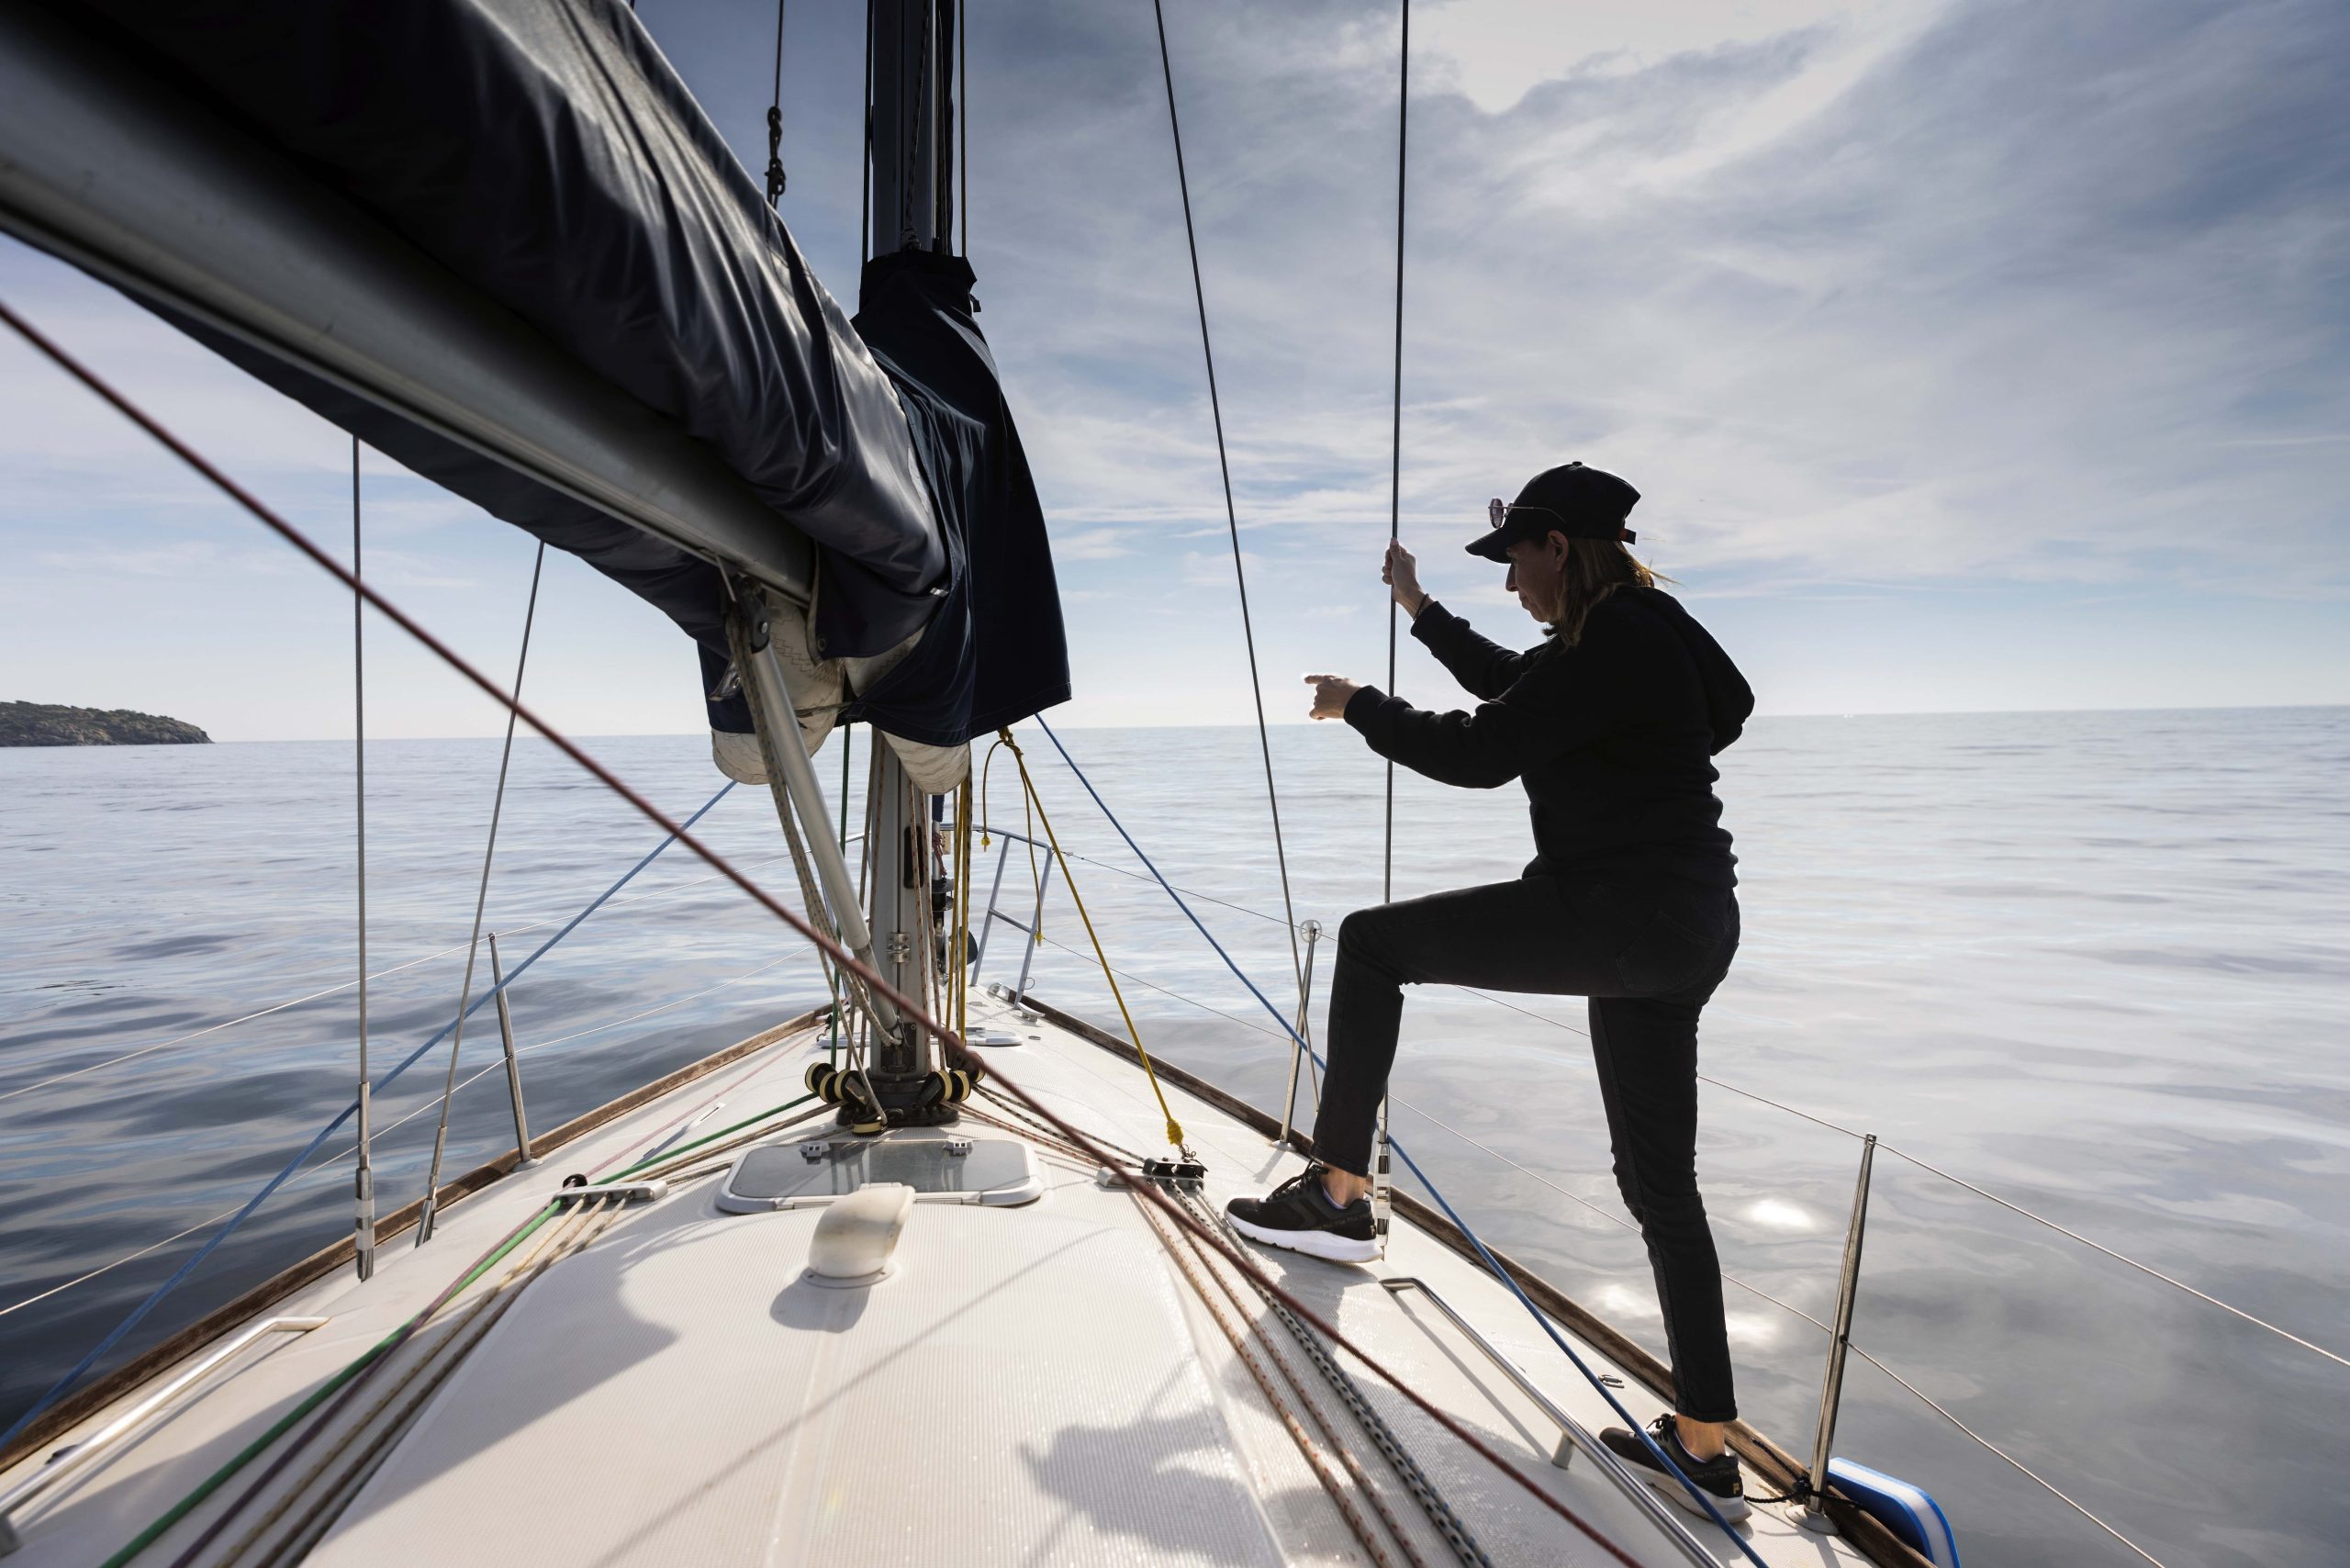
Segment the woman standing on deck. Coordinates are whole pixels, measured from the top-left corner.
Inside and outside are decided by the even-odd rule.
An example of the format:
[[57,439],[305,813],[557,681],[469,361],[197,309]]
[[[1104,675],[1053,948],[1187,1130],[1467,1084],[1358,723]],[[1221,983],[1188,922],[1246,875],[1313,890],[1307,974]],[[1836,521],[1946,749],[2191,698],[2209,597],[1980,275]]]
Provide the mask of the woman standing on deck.
[[[1341,928],[1327,1027],[1328,1065],[1315,1133],[1315,1164],[1267,1196],[1227,1205],[1235,1228],[1259,1241],[1347,1261],[1376,1256],[1368,1178],[1377,1113],[1397,1046],[1404,984],[1447,983],[1519,992],[1583,995],[1619,1190],[1647,1244],[1664,1317],[1675,1386],[1675,1412],[1651,1428],[1659,1446],[1732,1518],[1747,1512],[1723,1428],[1736,1415],[1718,1267],[1695,1172],[1697,1018],[1729,968],[1740,934],[1730,835],[1721,827],[1711,757],[1737,738],[1753,702],[1732,661],[1626,548],[1636,537],[1624,524],[1639,493],[1617,476],[1574,463],[1537,475],[1512,503],[1491,502],[1491,531],[1466,548],[1509,568],[1507,586],[1547,633],[1541,645],[1521,654],[1489,642],[1420,590],[1411,553],[1391,543],[1383,574],[1416,637],[1482,704],[1472,712],[1433,713],[1339,676],[1313,676],[1315,719],[1344,718],[1378,754],[1442,783],[1489,790],[1519,778],[1528,794],[1537,855],[1519,879],[1385,904],[1349,914]],[[1608,1445],[1686,1507],[1696,1507],[1634,1433],[1610,1428]]]

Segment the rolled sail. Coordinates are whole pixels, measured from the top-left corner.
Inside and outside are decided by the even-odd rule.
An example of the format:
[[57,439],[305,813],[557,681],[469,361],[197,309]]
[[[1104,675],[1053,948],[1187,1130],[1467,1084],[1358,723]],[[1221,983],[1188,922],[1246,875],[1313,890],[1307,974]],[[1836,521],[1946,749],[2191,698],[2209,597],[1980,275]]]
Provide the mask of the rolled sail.
[[[969,274],[957,259],[927,257],[874,272],[858,331],[812,273],[778,217],[622,0],[256,0],[168,6],[91,0],[39,8],[225,122],[444,270],[458,287],[516,319],[573,366],[707,446],[772,514],[777,548],[813,543],[812,604],[803,621],[811,662],[845,672],[841,713],[912,741],[949,746],[1068,698],[1067,655],[1041,511],[985,345],[969,320]],[[132,283],[131,293],[241,365],[417,472],[592,566],[663,610],[702,647],[706,693],[726,664],[720,566],[441,428]],[[714,728],[747,732],[748,713],[737,698],[711,705]],[[944,266],[945,284],[903,286]]]

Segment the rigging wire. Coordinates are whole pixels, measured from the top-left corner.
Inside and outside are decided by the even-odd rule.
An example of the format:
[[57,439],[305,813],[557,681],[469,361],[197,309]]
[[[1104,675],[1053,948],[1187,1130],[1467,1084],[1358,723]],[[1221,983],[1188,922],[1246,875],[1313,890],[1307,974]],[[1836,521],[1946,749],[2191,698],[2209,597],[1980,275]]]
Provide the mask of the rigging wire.
[[[1391,438],[1391,548],[1400,541],[1401,393],[1403,371],[1410,0],[1401,0],[1402,39],[1399,52],[1398,137],[1396,168],[1396,220],[1394,314]],[[1393,902],[1393,872],[1395,764],[1391,757],[1386,761],[1382,846],[1382,902]],[[1397,658],[1397,603],[1392,590],[1387,597],[1387,695],[1395,695]]]
[[[357,1098],[328,1122],[297,1154],[237,1210],[228,1222],[123,1318],[110,1332],[0,1434],[0,1450],[67,1391],[217,1249],[267,1198],[288,1181],[345,1121],[352,1118],[361,1103]],[[490,1002],[608,901],[712,809],[733,787],[729,780],[680,827],[673,823],[668,835],[473,1004],[476,1011]],[[389,1085],[445,1036],[446,1025],[375,1081],[363,1085],[368,1092]],[[0,318],[53,356],[63,353],[27,326],[8,307],[0,303]],[[68,356],[60,360],[87,380],[90,375]],[[383,610],[386,602],[365,589],[370,602]],[[311,545],[313,560],[330,560]],[[335,566],[336,575],[349,581],[357,581]],[[141,420],[142,428],[159,429]]]
[[[675,998],[628,1016],[521,1047],[517,1055],[528,1055],[636,1022],[742,984],[797,958],[788,953],[704,990]],[[235,1213],[240,1204],[231,1204],[173,1234],[150,1243],[74,1278],[0,1307],[2,1317],[88,1282],[181,1239]],[[356,1152],[354,1144],[310,1165],[286,1184],[290,1187],[321,1174]],[[429,1101],[376,1131],[379,1140],[425,1113]],[[487,1075],[499,1070],[501,1064],[494,1062],[461,1079],[456,1087],[460,1093]]]
[[352,436],[352,606],[354,694],[355,842],[358,965],[357,1160],[353,1181],[354,1271],[362,1282],[371,1278],[375,1266],[375,1224],[371,1152],[372,1114],[368,1057],[369,1028],[365,858],[365,773],[364,653],[364,599],[357,586],[363,569],[361,450],[358,436]]
[[[964,1042],[869,966],[817,929],[689,831],[692,823],[679,823],[565,734],[546,723],[442,640],[356,577],[303,533],[8,307],[0,302],[0,320],[158,442],[272,532],[338,581],[356,588],[373,607],[476,688],[513,709],[548,741],[639,813],[665,829],[668,836],[628,875],[632,876],[671,842],[678,842],[805,939],[861,978],[950,1050],[962,1050]],[[1146,1202],[1217,1251],[1333,1343],[1354,1357],[1438,1425],[1546,1508],[1593,1540],[1621,1554],[1593,1525],[1456,1418],[1364,1350],[1321,1315],[1275,1282],[1244,1251],[1181,1212],[1130,1168],[1123,1173]],[[1103,1165],[1117,1167],[1118,1159],[998,1069],[992,1074],[1013,1097]],[[0,1437],[4,1447],[129,1328],[128,1321]],[[239,1463],[287,1429],[283,1420],[232,1462]],[[339,1115],[297,1159],[305,1159],[344,1117]],[[437,1311],[461,1285],[454,1285],[425,1311]],[[299,1449],[297,1444],[271,1467],[274,1474]],[[315,1407],[324,1390],[297,1408],[297,1415]],[[283,1173],[251,1202],[255,1204],[283,1179]],[[185,1275],[198,1255],[165,1288]],[[703,813],[728,791],[722,788]]]
[[[2010,1466],[2140,1556],[2159,1564],[2150,1552],[2000,1445],[1980,1434],[1866,1348],[1853,1343],[1849,1349],[1956,1428],[1962,1435]],[[1634,1222],[1596,1204],[1438,1117],[1415,1103],[1398,1097],[1393,1103],[1427,1121],[1471,1148],[1487,1155],[1606,1221],[1627,1230],[1638,1230]],[[1124,979],[1253,1031],[1278,1038],[1270,1030],[1129,971],[1119,970]],[[1832,1332],[1829,1325],[1797,1306],[1737,1275],[1722,1270],[1723,1281],[1826,1333]],[[1080,960],[1084,956],[1058,942],[1047,944]]]
[[[1683,1473],[1560,1334],[1544,1313],[1504,1269],[1414,1160],[1401,1141],[1385,1138],[1382,1132],[1382,1144],[1402,1159],[1500,1281],[1514,1294],[1554,1343],[1647,1447],[1665,1473],[1675,1477],[1731,1541],[1760,1568],[1765,1566],[1701,1489]],[[1041,717],[1036,720],[1107,819],[1235,975],[1303,1051],[1326,1071],[1326,1067],[1296,1028],[1229,956],[1140,848]]]
[[[356,988],[355,979],[280,1002],[50,1077],[0,1094],[1,1102],[145,1056]],[[631,897],[612,900],[612,906],[619,909],[655,900],[666,899],[721,879],[714,873]],[[371,982],[464,951],[465,944],[455,944],[370,973]],[[537,930],[556,922],[556,916],[547,916],[508,928],[509,937]],[[745,862],[753,867],[763,867],[786,857],[779,853]],[[1105,865],[1104,868],[1141,880],[1136,873]],[[1258,918],[1276,923],[1279,917],[1244,910]]]
[[[2160,1566],[2160,1561],[2102,1518],[2090,1510],[2052,1482],[1999,1445],[1977,1433],[1959,1417],[1915,1385],[1909,1380],[1863,1347],[1855,1344],[1851,1347],[1853,1353],[1861,1357],[1959,1430],[1965,1437],[2024,1475],[2093,1524],[2137,1554]],[[2174,1285],[2270,1331],[2334,1360],[2332,1353],[2300,1338],[2196,1290],[2132,1260],[2111,1251],[2055,1224],[1984,1191],[1974,1185],[1880,1142],[1879,1148],[1910,1161],[1923,1169],[1977,1193],[2001,1206],[2010,1208],[2081,1241],[2096,1249]],[[1398,1098],[1394,1103],[1420,1116],[1470,1147],[1484,1153],[1565,1197],[1596,1215],[1624,1228],[1637,1229],[1629,1220],[1594,1203],[1539,1172],[1529,1168],[1437,1116],[1412,1102]],[[1281,1037],[1263,1026],[1230,1014],[1151,980],[1146,977],[1125,970],[1117,970],[1122,978],[1193,1007],[1208,1012],[1245,1028],[1277,1038]],[[1784,1311],[1825,1332],[1830,1331],[1828,1325],[1798,1307],[1734,1274],[1722,1270],[1721,1277],[1725,1282]],[[1750,1097],[1841,1133],[1850,1130],[1760,1096],[1749,1094]],[[1525,1013],[1527,1016],[1566,1028],[1560,1021],[1512,1006],[1511,1011]],[[1049,942],[1049,946],[1081,959],[1084,956],[1058,942]],[[1415,1165],[1415,1171],[1435,1194],[1438,1191]],[[1718,1084],[1718,1081],[1707,1078],[1707,1081],[1742,1094],[1748,1093],[1731,1085]],[[1278,918],[1259,912],[1244,911],[1268,920]],[[1472,990],[1472,993],[1499,1002],[1499,998],[1485,997],[1485,993]],[[1402,1153],[1401,1146],[1397,1146],[1397,1153]],[[1181,906],[1181,898],[1175,901]],[[1118,825],[1113,818],[1113,826]],[[1505,1007],[1511,1004],[1501,1002]]]
[[1304,988],[1304,961],[1298,940],[1266,718],[1235,506],[1198,251],[1163,15],[1163,0],[1152,0],[1215,441],[1264,772],[1294,979],[1301,993]]
[[[456,1014],[451,1027],[451,1048],[434,1142],[413,1246],[421,1246],[431,1238],[437,1210],[437,1195],[465,1020],[508,778],[517,719],[509,709],[483,859]],[[547,545],[541,540],[535,555],[513,686],[518,696],[521,689]]]
[[[1880,1150],[2154,1280],[2339,1365],[2350,1368],[2350,1359],[2204,1291],[1896,1146],[1879,1140]],[[1860,1131],[1716,1077],[1700,1072],[1699,1081],[1733,1094],[1856,1140],[1865,1136]],[[1525,1016],[1586,1038],[1586,1032],[1560,1020],[1464,986],[1472,993]]]
[[[1898,1147],[1880,1140],[1880,1150],[2171,1287],[2338,1364],[2350,1366],[2350,1359],[2198,1288]],[[1249,990],[1283,1026],[1280,1033],[1161,986],[1142,976],[1121,970],[1122,977],[1265,1036],[1281,1040],[1294,1039],[1295,1032],[1250,984]],[[1700,1073],[1702,1082],[1856,1140],[1864,1136],[1857,1130],[1713,1076]],[[1279,922],[1280,916],[1231,903],[1166,881],[1153,868],[1148,877],[1079,855],[1086,862],[1137,880],[1155,880],[1188,916],[1182,895],[1203,900],[1268,922]],[[1586,1032],[1565,1022],[1475,988],[1463,986],[1455,988],[1505,1009],[1581,1037],[1588,1038]],[[1545,1179],[1434,1116],[1415,1103],[1400,1099],[1395,1102],[1456,1137],[1540,1182]],[[1729,1282],[1825,1328],[1817,1320],[1735,1277],[1725,1275]],[[1201,932],[1245,985],[1249,982],[1203,925]],[[1561,1194],[1612,1219],[1617,1218],[1565,1189],[1556,1188]],[[1152,866],[1114,818],[1110,819],[1147,867]],[[1083,955],[1056,941],[1046,944],[1081,959]]]

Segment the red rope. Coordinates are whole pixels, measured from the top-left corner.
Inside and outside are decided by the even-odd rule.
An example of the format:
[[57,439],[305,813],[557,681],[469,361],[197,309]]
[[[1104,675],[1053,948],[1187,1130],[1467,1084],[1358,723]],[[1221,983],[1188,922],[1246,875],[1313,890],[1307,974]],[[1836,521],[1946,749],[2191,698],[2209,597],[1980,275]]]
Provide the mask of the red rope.
[[[162,425],[0,300],[0,319],[69,374],[94,391],[271,529],[431,651],[798,933],[856,974],[950,1050],[967,1056],[964,1043],[865,964],[756,884],[497,684]],[[1639,1568],[1636,1560],[1510,1462],[1339,1332],[1332,1325],[1265,1274],[1245,1252],[1191,1218],[1128,1165],[1035,1099],[990,1062],[986,1070],[1002,1088],[1097,1162],[1123,1172],[1136,1193],[1177,1226],[1203,1242],[1433,1419],[1440,1427],[1628,1568]]]

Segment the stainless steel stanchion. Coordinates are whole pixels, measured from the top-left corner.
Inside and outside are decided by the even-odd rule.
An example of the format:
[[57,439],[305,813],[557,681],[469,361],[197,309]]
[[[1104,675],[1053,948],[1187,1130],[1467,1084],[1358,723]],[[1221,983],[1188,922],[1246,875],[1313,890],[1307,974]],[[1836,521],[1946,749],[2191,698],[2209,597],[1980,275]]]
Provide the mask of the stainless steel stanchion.
[[532,1168],[539,1163],[532,1150],[509,1002],[498,950],[498,940],[495,932],[487,935],[497,1015],[502,1044],[505,1068],[517,1140],[518,1170]]
[[1862,1260],[1873,1159],[1877,1138],[1873,1133],[1865,1136],[1845,1246],[1812,1458],[1800,1522],[1807,1529],[1831,1534],[1835,1528],[1823,1510],[1829,1467],[1850,1340]]
[[1306,939],[1292,1058],[1289,1069],[1283,1114],[1278,1146],[1286,1148],[1291,1141],[1296,1090],[1301,1070],[1310,1038],[1310,1003],[1314,980],[1316,946],[1323,929],[1320,922],[1310,919],[1302,923],[1299,930]]

